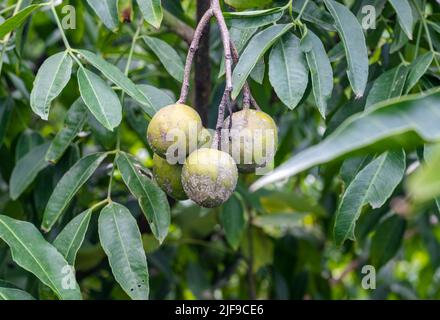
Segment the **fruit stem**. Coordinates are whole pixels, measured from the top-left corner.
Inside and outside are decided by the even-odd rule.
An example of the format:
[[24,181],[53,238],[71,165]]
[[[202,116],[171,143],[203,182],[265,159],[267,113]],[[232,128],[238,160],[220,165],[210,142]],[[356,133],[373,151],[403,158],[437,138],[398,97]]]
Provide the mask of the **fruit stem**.
[[217,122],[216,127],[216,132],[213,141],[212,148],[216,148],[221,151],[221,131],[223,127],[223,123],[225,115],[225,109],[228,104],[229,111],[232,120],[232,113],[230,107],[230,103],[229,105],[230,99],[231,89],[226,88],[222,97],[221,101],[219,105]]
[[191,69],[195,54],[197,50],[202,36],[206,26],[210,21],[214,14],[212,8],[209,8],[202,17],[194,32],[194,36],[189,49],[188,52],[184,69],[184,76],[180,95],[179,99],[176,103],[185,103],[187,99],[189,88]]
[[223,44],[224,50],[225,63],[226,83],[226,87],[225,92],[232,92],[232,62],[231,45],[231,41],[229,31],[226,25],[225,19],[224,19],[219,2],[219,0],[211,0],[211,7],[218,24]]

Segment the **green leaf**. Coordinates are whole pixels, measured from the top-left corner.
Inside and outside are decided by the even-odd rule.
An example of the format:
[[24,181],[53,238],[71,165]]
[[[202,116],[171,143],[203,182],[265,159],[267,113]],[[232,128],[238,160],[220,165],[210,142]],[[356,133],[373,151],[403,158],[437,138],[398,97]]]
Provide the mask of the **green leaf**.
[[300,49],[300,42],[298,38],[290,32],[282,37],[276,44],[271,51],[269,59],[269,79],[277,95],[284,104],[291,110],[295,108],[301,100],[307,87],[308,79],[308,70],[306,61],[302,51]]
[[366,109],[374,105],[379,102],[385,101],[393,98],[401,96],[404,88],[407,77],[409,71],[407,67],[403,65],[399,65],[399,66],[386,72],[381,74],[375,81],[369,93],[367,98],[365,107]]
[[[231,40],[234,44],[236,48],[238,53],[241,54],[242,51],[252,36],[254,35],[258,28],[253,28],[241,29],[233,27],[231,27],[229,31]],[[219,70],[218,78],[221,78],[225,73],[225,60],[223,56],[222,58]]]
[[144,94],[149,97],[150,97],[152,106],[154,110],[154,113],[148,113],[144,108],[143,110],[151,117],[153,117],[155,113],[163,107],[169,105],[176,103],[172,96],[166,93],[162,90],[150,85],[138,85],[138,89]]
[[118,14],[118,0],[87,0],[87,2],[92,8],[104,24],[108,29],[113,30],[117,28],[119,23]]
[[236,12],[224,12],[224,17],[228,23],[231,27],[239,29],[258,28],[270,24],[274,23],[280,19],[283,15],[285,9],[278,7],[270,9],[262,10],[250,11]]
[[246,226],[245,216],[244,213],[244,209],[239,199],[234,195],[222,206],[219,218],[225,232],[226,240],[235,250],[239,247],[241,239],[244,233]]
[[27,222],[16,220],[6,216],[0,215],[0,238],[7,243],[11,249],[13,260],[24,269],[34,274],[39,280],[52,289],[57,296],[61,299],[72,299],[77,300],[82,299],[80,289],[73,276],[71,267],[63,257],[52,245],[47,242],[33,224]]
[[173,78],[180,82],[184,81],[183,80],[184,70],[184,66],[182,61],[180,57],[174,49],[174,48],[164,41],[157,38],[146,36],[142,36],[143,40],[154,53],[156,55],[167,71]]
[[[331,15],[313,2],[307,0],[308,2],[304,9],[302,14],[301,19],[311,22],[328,31],[335,31],[334,21]],[[294,12],[299,13],[303,9],[306,0],[297,0],[292,2],[292,8]]]
[[246,9],[260,7],[270,4],[273,0],[225,0],[226,4],[237,9]]
[[0,148],[1,148],[5,136],[8,129],[12,113],[13,101],[10,97],[6,99],[0,100]]
[[102,80],[99,76],[90,71],[80,67],[78,71],[78,79],[79,89],[84,102],[95,117],[102,125],[111,131],[120,124],[122,117],[122,107],[118,97],[108,84]]
[[264,55],[260,60],[259,59],[249,75],[251,79],[260,84],[263,84],[265,73],[265,66]]
[[154,109],[150,100],[145,94],[142,94],[136,85],[118,68],[114,65],[108,62],[101,57],[97,55],[92,52],[85,50],[77,50],[82,56],[85,59],[96,68],[108,79],[123,90],[126,93],[138,102],[149,112],[153,112],[153,108]]
[[16,148],[15,153],[15,162],[17,162],[26,155],[29,151],[35,147],[44,143],[45,141],[43,137],[39,133],[29,129],[25,129],[25,130],[20,136],[15,147]]
[[348,185],[356,176],[359,172],[361,170],[369,163],[370,163],[373,157],[368,155],[369,156],[360,156],[346,159],[342,164],[341,167],[340,171],[340,175],[345,185]]
[[370,253],[371,264],[377,269],[385,265],[389,260],[393,258],[400,248],[403,238],[406,226],[406,221],[397,215],[392,215],[382,222],[377,228],[372,238]]
[[324,0],[325,4],[335,21],[336,29],[344,44],[345,51],[348,65],[348,76],[352,89],[358,98],[363,96],[368,80],[368,68],[369,64],[368,57],[368,53],[363,30],[356,17],[347,7],[333,0]]
[[41,227],[44,231],[48,232],[64,212],[71,201],[77,192],[90,177],[106,157],[107,153],[95,153],[84,157],[74,164],[64,175],[59,181],[50,197],[45,210]]
[[124,181],[130,191],[138,200],[141,208],[146,218],[155,237],[162,243],[167,234],[170,223],[170,207],[165,193],[152,181],[140,172],[139,166],[133,158],[124,152],[119,152],[116,158],[116,163]]
[[380,208],[391,195],[402,179],[406,168],[405,154],[402,150],[386,152],[370,163],[358,173],[348,186],[341,200],[335,219],[334,234],[335,241],[339,246],[347,239],[355,240],[355,228],[356,222],[360,215],[363,207],[368,204],[373,208]]
[[409,93],[411,89],[415,86],[422,77],[425,74],[432,62],[434,57],[434,53],[428,52],[418,57],[413,61],[409,67],[409,72],[406,83],[405,88],[405,94]]
[[11,199],[16,200],[27,188],[34,180],[40,171],[47,167],[49,163],[45,159],[45,155],[49,147],[49,142],[44,144],[40,145],[33,148],[22,158],[17,162],[12,172],[9,185],[9,192]]
[[326,118],[327,101],[331,96],[333,89],[333,71],[324,47],[321,41],[312,31],[308,30],[305,36],[301,41],[301,47],[305,52],[308,65],[311,75],[314,95],[317,107],[323,118]]
[[38,71],[31,93],[30,100],[31,107],[34,112],[44,120],[48,119],[51,103],[61,92],[70,80],[73,62],[68,52],[66,51],[55,54],[46,59]]
[[258,61],[265,53],[276,41],[280,37],[292,27],[292,24],[288,24],[284,25],[277,25],[271,26],[255,35],[250,41],[240,57],[239,61],[234,69],[232,78],[233,84],[232,98],[236,99],[240,92],[247,78]]
[[407,36],[399,25],[395,25],[397,26],[394,29],[394,38],[390,48],[390,53],[392,54],[397,52],[403,48],[408,42],[409,40]]
[[411,7],[408,1],[409,0],[389,0],[390,3],[396,12],[397,13],[398,21],[401,27],[409,39],[412,40],[412,34],[414,23],[414,21]]
[[81,246],[84,240],[89,224],[92,213],[92,209],[88,209],[77,216],[69,222],[59,234],[54,241],[53,244],[64,257],[70,265],[74,265],[77,253]]
[[149,291],[149,278],[146,258],[142,243],[141,235],[135,220],[127,208],[117,203],[113,202],[102,209],[100,214],[98,224],[100,241],[103,248],[108,257],[112,272],[116,280],[121,286],[124,291],[133,299],[138,300],[144,300],[148,299]]
[[413,148],[425,142],[440,140],[440,128],[438,124],[440,120],[440,90],[436,89],[429,92],[386,101],[362,113],[356,114],[350,117],[322,142],[299,153],[277,168],[271,173],[259,179],[251,186],[251,190],[256,190],[266,185],[289,177],[317,165],[348,157],[357,153],[365,154],[372,151],[377,152],[385,151],[393,147],[400,147]]
[[0,287],[0,300],[35,300],[30,294],[24,291],[18,289],[12,288],[4,288]]
[[46,5],[47,4],[35,4],[27,7],[19,11],[17,14],[6,20],[1,24],[0,25],[0,39],[3,39],[7,34],[16,29],[20,27],[28,16],[37,9]]
[[150,24],[157,29],[160,28],[161,23],[163,18],[163,13],[161,4],[161,0],[137,0],[137,2],[139,6],[144,18],[146,22]]
[[60,159],[71,143],[78,134],[82,129],[88,117],[88,110],[80,97],[72,104],[64,120],[64,125],[60,131],[56,135],[52,141],[48,150],[45,156],[46,161],[50,162],[55,163]]

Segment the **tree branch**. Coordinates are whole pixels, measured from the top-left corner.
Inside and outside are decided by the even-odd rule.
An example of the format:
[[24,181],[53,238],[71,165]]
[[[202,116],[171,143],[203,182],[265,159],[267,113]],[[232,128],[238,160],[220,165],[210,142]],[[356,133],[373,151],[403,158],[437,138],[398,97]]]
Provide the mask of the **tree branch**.
[[176,103],[184,103],[186,102],[190,84],[189,85],[190,79],[191,69],[195,54],[199,46],[200,40],[202,36],[206,26],[210,21],[213,15],[213,9],[209,8],[202,17],[194,32],[194,36],[189,49],[185,65],[184,72],[184,77],[180,95],[179,99]]
[[164,22],[172,31],[178,35],[189,45],[190,45],[194,37],[194,29],[183,22],[170,13],[166,10],[164,10],[163,15]]

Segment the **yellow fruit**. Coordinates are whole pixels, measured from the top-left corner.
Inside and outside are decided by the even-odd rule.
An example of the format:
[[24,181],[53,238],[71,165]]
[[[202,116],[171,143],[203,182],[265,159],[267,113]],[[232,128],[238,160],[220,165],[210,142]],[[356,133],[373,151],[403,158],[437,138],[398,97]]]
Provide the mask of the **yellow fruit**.
[[[256,168],[261,168],[272,162],[275,154],[278,141],[278,130],[275,122],[269,115],[261,111],[250,109],[245,109],[232,114],[232,125],[226,138],[229,138],[229,151],[233,158],[236,162],[240,172],[246,172],[244,173],[254,172]],[[224,128],[229,130],[230,122],[230,116],[224,122]]]
[[153,159],[154,164],[153,169],[153,174],[158,185],[171,197],[177,200],[183,200],[188,199],[187,195],[186,195],[182,185],[181,180],[182,166],[178,164],[174,165],[169,164],[166,159],[162,158],[156,154],[154,154]]
[[[147,131],[147,139],[154,152],[163,158],[172,157],[182,160],[190,153],[197,148],[199,134],[202,129],[202,123],[199,114],[191,107],[181,104],[174,104],[165,107],[159,110],[150,121]],[[180,154],[177,153],[179,149]]]
[[216,207],[227,201],[235,190],[238,177],[238,172],[235,162],[229,154],[215,149],[202,148],[191,153],[184,163],[182,171],[182,183],[184,190],[188,197],[201,206],[209,208]]

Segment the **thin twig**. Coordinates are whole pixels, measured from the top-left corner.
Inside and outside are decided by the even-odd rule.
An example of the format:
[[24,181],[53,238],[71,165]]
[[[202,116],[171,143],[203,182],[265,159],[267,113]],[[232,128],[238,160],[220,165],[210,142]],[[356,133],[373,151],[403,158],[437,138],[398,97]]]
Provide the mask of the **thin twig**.
[[223,125],[225,114],[225,109],[230,99],[230,95],[231,91],[226,88],[222,97],[221,101],[219,105],[217,121],[216,126],[216,132],[213,141],[212,147],[214,148],[214,147],[220,150],[221,148],[221,131],[223,127]]
[[206,12],[201,18],[199,23],[194,32],[194,36],[189,49],[185,65],[183,82],[179,99],[176,103],[184,103],[186,102],[190,84],[189,85],[190,79],[191,69],[194,58],[195,53],[197,50],[206,25],[209,23],[213,15],[213,11],[210,7]]
[[228,28],[227,28],[219,2],[219,0],[211,0],[211,7],[214,14],[217,20],[222,40],[224,49],[225,64],[226,80],[226,87],[225,91],[232,92],[232,61],[231,46],[231,42]]

